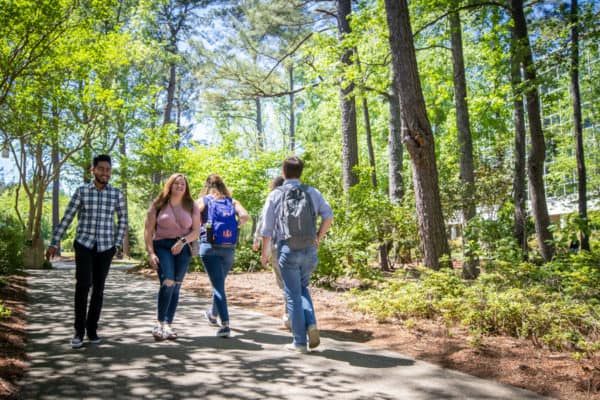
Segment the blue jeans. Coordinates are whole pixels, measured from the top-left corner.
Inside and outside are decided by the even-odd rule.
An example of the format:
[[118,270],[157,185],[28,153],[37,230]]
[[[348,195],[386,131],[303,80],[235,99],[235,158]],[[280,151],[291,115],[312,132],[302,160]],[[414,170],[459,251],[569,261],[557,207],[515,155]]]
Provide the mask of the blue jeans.
[[278,245],[279,252],[278,258],[279,265],[284,284],[284,289],[287,299],[287,309],[290,320],[294,343],[297,345],[306,346],[307,342],[307,328],[311,325],[316,325],[316,318],[312,301],[308,287],[311,275],[317,265],[318,260],[317,255],[317,248],[313,246],[298,250],[290,249],[285,241],[280,241]]
[[161,322],[172,323],[174,318],[179,299],[181,285],[189,266],[191,259],[191,252],[188,246],[184,246],[178,255],[171,254],[171,248],[178,239],[162,239],[153,242],[154,250],[159,259],[158,274],[160,282],[160,287],[157,298],[158,305],[157,310],[157,320]]
[[225,280],[233,264],[235,249],[234,247],[222,247],[214,246],[208,243],[201,243],[200,250],[200,256],[213,288],[212,309],[212,315],[220,317],[222,324],[229,324],[229,318],[227,302],[225,290]]

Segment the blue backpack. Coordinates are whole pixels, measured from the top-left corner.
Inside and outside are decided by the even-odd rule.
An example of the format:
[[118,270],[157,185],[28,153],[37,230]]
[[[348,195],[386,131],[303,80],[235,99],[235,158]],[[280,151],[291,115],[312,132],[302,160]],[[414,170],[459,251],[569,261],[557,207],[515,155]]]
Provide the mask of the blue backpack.
[[207,220],[205,226],[208,243],[221,246],[235,246],[238,235],[238,223],[235,210],[232,199],[229,196],[218,200],[206,195],[203,200],[207,208]]

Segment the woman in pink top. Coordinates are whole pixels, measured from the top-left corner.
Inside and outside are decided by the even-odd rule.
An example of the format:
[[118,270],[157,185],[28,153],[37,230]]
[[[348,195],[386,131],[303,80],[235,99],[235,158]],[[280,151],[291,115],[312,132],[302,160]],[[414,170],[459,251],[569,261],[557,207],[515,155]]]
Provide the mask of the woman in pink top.
[[187,271],[192,256],[191,249],[191,243],[198,239],[200,230],[200,211],[191,196],[187,180],[183,174],[175,173],[167,180],[161,192],[154,200],[147,213],[144,235],[145,243],[149,256],[150,265],[157,271],[160,282],[160,287],[157,298],[157,321],[152,333],[156,340],[175,339],[177,335],[172,326],[175,313],[178,303],[181,284]]

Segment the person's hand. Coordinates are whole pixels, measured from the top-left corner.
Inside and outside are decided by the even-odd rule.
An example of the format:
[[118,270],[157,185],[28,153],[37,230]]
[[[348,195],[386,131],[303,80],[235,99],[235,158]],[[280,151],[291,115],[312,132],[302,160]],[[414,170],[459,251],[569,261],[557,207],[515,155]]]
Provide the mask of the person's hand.
[[50,261],[56,255],[57,249],[57,248],[53,246],[49,246],[46,251],[45,256],[46,260]]
[[182,240],[177,240],[173,246],[171,248],[171,252],[173,255],[177,255],[181,252],[183,248],[186,244],[181,241]]
[[159,263],[159,259],[157,255],[155,253],[151,253],[149,256],[149,260],[150,266],[154,269],[152,270],[157,270],[158,268]]
[[260,247],[260,242],[254,242],[252,246],[253,251],[258,251]]
[[263,267],[266,267],[268,264],[269,258],[269,254],[267,252],[263,251],[261,255],[261,263]]

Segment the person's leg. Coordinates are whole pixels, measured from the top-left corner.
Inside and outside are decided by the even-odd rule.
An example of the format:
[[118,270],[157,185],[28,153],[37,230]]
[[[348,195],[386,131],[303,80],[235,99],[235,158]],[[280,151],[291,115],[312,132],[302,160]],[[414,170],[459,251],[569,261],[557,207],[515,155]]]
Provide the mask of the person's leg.
[[219,253],[217,248],[214,248],[209,244],[202,243],[200,250],[201,259],[207,272],[210,281],[213,288],[213,302],[221,319],[222,324],[228,323],[229,319],[224,286],[224,270],[222,266],[223,258]]
[[280,267],[279,268],[277,246],[272,244],[271,249],[271,263],[272,267],[276,280],[277,285],[281,291],[282,296],[283,300],[283,306],[284,312],[282,317],[282,321],[285,326],[289,329],[290,325],[287,307],[287,297],[284,289],[284,285]]
[[286,293],[288,304],[288,314],[290,318],[294,344],[297,346],[306,346],[306,325],[304,312],[302,306],[302,283],[300,265],[300,261],[302,253],[291,249],[285,244],[279,245],[279,264],[284,284],[284,289]]
[[178,304],[181,285],[187,272],[191,259],[191,252],[188,246],[184,246],[184,248],[178,255],[174,257],[174,278],[175,284],[168,308],[166,313],[165,322],[170,325],[173,321]]
[[154,241],[154,246],[155,252],[159,260],[158,273],[160,284],[159,291],[157,297],[157,321],[161,323],[165,322],[167,313],[173,293],[175,285],[175,258],[171,253],[170,249],[174,242],[174,239],[164,239],[162,240]]
[[[220,248],[215,248],[215,250],[222,258],[221,266],[222,270],[223,281],[225,281],[232,267],[234,259],[234,255],[235,249],[227,247],[222,247]],[[220,316],[216,303],[213,300],[211,310],[211,315],[215,317]]]
[[88,338],[94,340],[98,338],[97,333],[98,323],[102,308],[105,283],[116,248],[112,248],[102,252],[96,252],[93,260],[92,273],[92,291],[86,325]]
[[76,271],[75,272],[76,282],[74,302],[74,325],[75,335],[81,339],[84,337],[87,311],[87,306],[89,289],[92,284],[92,273],[93,255],[91,250],[74,241]]
[[310,293],[309,287],[311,275],[317,265],[318,260],[316,247],[311,247],[306,249],[302,250],[303,254],[301,268],[302,303],[303,313],[305,318],[306,330],[308,336],[309,348],[316,348],[320,343],[320,337],[318,329],[314,307]]
[[302,250],[303,254],[302,260],[300,268],[301,272],[302,300],[302,307],[304,311],[306,323],[307,327],[311,325],[316,325],[316,317],[312,300],[309,288],[311,276],[317,265],[317,250],[314,246],[306,249]]

